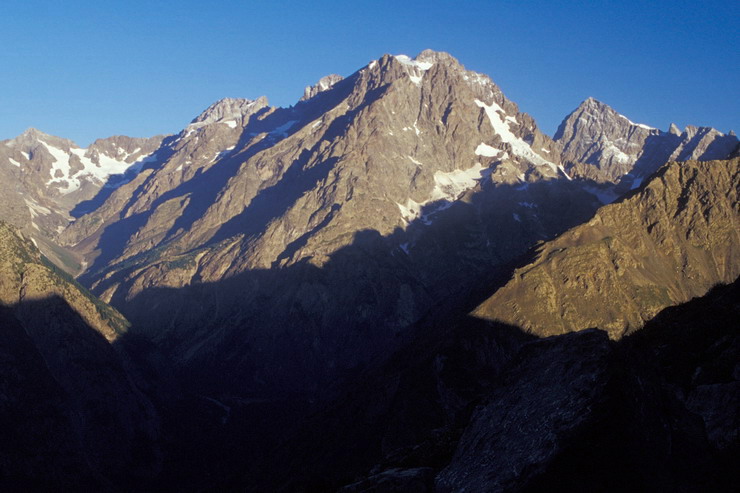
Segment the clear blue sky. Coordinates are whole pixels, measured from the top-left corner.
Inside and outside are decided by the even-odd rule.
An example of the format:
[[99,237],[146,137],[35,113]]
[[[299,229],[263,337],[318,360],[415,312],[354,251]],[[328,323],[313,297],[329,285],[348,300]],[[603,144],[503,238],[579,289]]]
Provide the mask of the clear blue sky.
[[118,134],[142,136],[177,132],[212,102],[223,97],[268,97],[273,105],[288,106],[298,101],[304,87],[329,73],[348,75],[385,53],[414,55],[426,48],[450,52],[468,68],[488,74],[520,108],[534,116],[543,130],[552,136],[560,120],[589,95],[604,101],[634,121],[666,129],[670,122],[739,130],[740,46],[740,1],[467,1],[463,0],[391,1],[188,1],[64,1],[8,0],[0,10],[0,139],[11,138],[31,126],[87,145],[95,138]]

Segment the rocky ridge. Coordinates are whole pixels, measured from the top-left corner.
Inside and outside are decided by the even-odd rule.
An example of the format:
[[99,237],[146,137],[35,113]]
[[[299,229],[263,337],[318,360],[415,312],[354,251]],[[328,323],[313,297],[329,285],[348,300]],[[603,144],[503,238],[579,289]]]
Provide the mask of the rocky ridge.
[[588,223],[578,226],[538,248],[533,262],[516,270],[510,282],[500,289],[473,312],[475,316],[514,324],[543,337],[598,326],[616,339],[639,328],[663,308],[703,295],[715,284],[733,282],[740,273],[740,241],[738,193],[740,189],[740,161],[736,158],[726,161],[669,163],[662,168],[645,184],[618,202],[601,208]]
[[[553,138],[563,146],[563,159],[569,162],[567,169],[574,175],[601,182],[623,183],[622,192],[638,187],[641,181],[654,172],[667,161],[705,160],[726,159],[738,144],[738,138],[732,133],[726,135],[712,128],[688,126],[682,133],[673,123],[667,132],[631,121],[607,105],[589,97],[562,121]],[[593,165],[598,172],[589,167],[581,164]]]

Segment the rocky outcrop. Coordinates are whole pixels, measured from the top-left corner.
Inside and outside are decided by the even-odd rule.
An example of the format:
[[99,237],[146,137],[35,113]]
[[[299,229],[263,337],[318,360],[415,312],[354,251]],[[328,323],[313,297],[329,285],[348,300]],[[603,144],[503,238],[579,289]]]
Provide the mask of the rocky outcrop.
[[588,223],[577,227],[538,248],[534,262],[516,270],[511,281],[479,306],[473,313],[480,317],[514,324],[539,335],[553,335],[593,327],[604,329],[615,339],[639,328],[662,309],[704,294],[715,284],[733,282],[740,273],[740,249],[738,192],[740,187],[739,159],[724,161],[672,163],[665,166],[644,186],[619,202],[601,208]]
[[310,99],[316,96],[316,95],[329,89],[335,84],[343,79],[343,77],[339,75],[335,74],[331,74],[321,78],[315,85],[311,86],[307,86],[304,91],[304,94],[300,101],[305,101]]

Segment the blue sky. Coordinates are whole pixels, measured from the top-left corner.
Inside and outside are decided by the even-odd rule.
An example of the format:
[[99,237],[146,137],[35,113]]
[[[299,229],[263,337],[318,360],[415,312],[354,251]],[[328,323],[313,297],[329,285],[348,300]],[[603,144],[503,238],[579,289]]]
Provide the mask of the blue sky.
[[721,131],[740,130],[738,89],[740,85],[740,3],[736,1],[464,1],[244,1],[64,1],[11,0],[3,3],[0,25],[0,139],[11,138],[30,126],[86,145],[96,138],[119,134],[141,136],[177,132],[209,104],[223,97],[268,97],[272,105],[289,106],[297,101],[305,87],[328,73],[348,75],[384,53],[414,55],[426,48],[449,52],[470,69],[488,74],[521,109],[533,115],[544,132],[552,135],[560,121],[584,99],[592,95],[637,122],[666,129],[669,123],[715,126]]

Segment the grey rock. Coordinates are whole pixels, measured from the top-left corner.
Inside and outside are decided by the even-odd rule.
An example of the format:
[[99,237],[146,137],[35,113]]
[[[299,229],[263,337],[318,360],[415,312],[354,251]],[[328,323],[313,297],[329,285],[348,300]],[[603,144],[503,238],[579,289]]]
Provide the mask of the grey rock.
[[304,94],[300,101],[305,101],[310,99],[322,92],[326,91],[330,89],[338,82],[344,79],[342,76],[335,74],[331,74],[321,78],[315,85],[311,86],[307,86],[304,91]]

